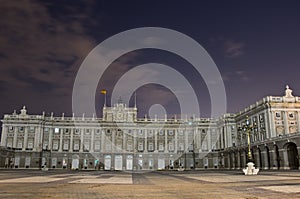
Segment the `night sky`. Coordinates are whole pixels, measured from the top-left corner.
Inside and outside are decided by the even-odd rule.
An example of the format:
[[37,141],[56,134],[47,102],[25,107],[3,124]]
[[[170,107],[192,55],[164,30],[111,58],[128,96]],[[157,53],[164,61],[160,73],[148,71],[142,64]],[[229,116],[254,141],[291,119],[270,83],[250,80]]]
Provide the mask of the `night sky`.
[[[21,109],[25,104],[30,114],[40,114],[44,111],[59,116],[63,113],[68,116],[72,115],[72,91],[77,71],[85,58],[91,50],[104,40],[120,32],[135,28],[146,27],[161,27],[175,30],[187,35],[195,40],[204,47],[216,64],[222,76],[225,86],[227,97],[227,112],[235,113],[254,103],[266,95],[283,96],[286,83],[293,89],[293,95],[300,95],[300,5],[299,1],[177,1],[77,1],[33,1],[26,0],[20,1],[0,0],[0,116]],[[169,52],[153,49],[145,49],[131,52],[120,57],[111,64],[99,82],[98,88],[99,92],[95,93],[97,114],[101,118],[101,108],[104,102],[103,97],[100,93],[100,89],[106,89],[109,102],[114,85],[119,78],[130,69],[141,64],[152,62],[166,64],[179,71],[191,84],[196,91],[202,116],[209,117],[210,113],[210,100],[207,87],[201,76],[197,76],[187,61]],[[150,85],[141,85],[137,92],[137,100],[140,117],[148,113],[148,109],[154,104],[164,105],[168,115],[178,114],[178,101],[170,90],[161,85]],[[130,105],[134,104],[131,98]]]

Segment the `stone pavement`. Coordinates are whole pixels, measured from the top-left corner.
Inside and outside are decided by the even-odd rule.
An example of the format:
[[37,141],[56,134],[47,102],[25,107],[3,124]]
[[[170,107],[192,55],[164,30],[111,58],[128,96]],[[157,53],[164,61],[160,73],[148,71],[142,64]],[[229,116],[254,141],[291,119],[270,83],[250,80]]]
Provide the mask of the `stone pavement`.
[[84,171],[51,170],[47,172],[35,170],[0,170],[0,199],[8,198],[12,199],[25,198],[53,198],[57,199],[64,198],[82,198],[86,199],[99,198],[141,198],[145,199],[152,198],[240,198],[248,199],[265,198],[277,199],[288,198],[300,198],[300,171],[283,171],[279,172],[262,171],[258,176],[244,176],[241,171],[220,171],[214,170],[176,172],[178,171],[148,172],[132,172],[134,173],[122,172]]

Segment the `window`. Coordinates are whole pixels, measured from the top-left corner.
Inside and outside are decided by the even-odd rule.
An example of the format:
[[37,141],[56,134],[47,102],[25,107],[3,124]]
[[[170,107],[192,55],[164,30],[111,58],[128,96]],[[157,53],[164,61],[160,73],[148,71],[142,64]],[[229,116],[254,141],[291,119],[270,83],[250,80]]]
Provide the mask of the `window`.
[[170,142],[169,145],[169,151],[174,151],[174,146],[172,142]]
[[64,140],[63,149],[64,151],[68,151],[69,149],[69,140]]
[[111,133],[110,129],[107,129],[106,131],[106,135],[111,135]]
[[143,151],[143,142],[139,142],[138,145],[138,151]]
[[23,145],[23,139],[18,139],[17,143],[17,147],[18,149],[22,149]]
[[96,151],[100,151],[100,141],[95,141],[95,145],[94,150]]
[[290,119],[294,119],[294,113],[293,112],[289,112],[288,115]]
[[33,139],[28,139],[27,147],[28,149],[32,149],[33,147]]
[[100,129],[97,129],[96,132],[97,135],[101,134],[100,133]]
[[59,133],[59,128],[55,128],[54,131],[54,133]]
[[168,133],[170,135],[174,135],[174,131],[173,130],[169,130]]
[[148,135],[149,137],[153,136],[153,131],[151,130],[148,131]]
[[130,141],[128,142],[127,143],[127,151],[132,151],[132,142]]
[[22,132],[24,131],[24,127],[19,127],[19,131]]
[[153,142],[149,142],[148,149],[150,151],[154,151]]
[[183,143],[179,143],[179,148],[178,149],[179,151],[183,151],[184,149],[184,144]]
[[90,145],[89,141],[85,141],[84,144],[84,149],[85,151],[89,151],[90,149]]
[[281,119],[281,113],[280,112],[276,112],[275,115],[276,119]]
[[180,130],[179,133],[180,136],[183,136],[184,132],[183,134],[183,130]]
[[141,138],[143,135],[143,131],[141,130],[140,131],[139,129],[138,134]]
[[7,138],[7,142],[6,146],[9,148],[12,148],[13,146],[13,139],[11,138]]
[[9,126],[9,132],[13,132],[14,128],[13,126]]
[[58,150],[59,146],[59,141],[57,140],[53,140],[52,150],[53,149],[54,150]]
[[164,151],[164,147],[162,142],[160,143],[159,144],[159,151]]
[[75,134],[78,135],[79,135],[80,131],[80,129],[75,129]]
[[90,129],[85,129],[85,134],[88,135],[90,134]]
[[74,140],[73,150],[75,151],[79,151],[80,147],[80,141],[78,140]]
[[30,132],[34,132],[35,131],[35,127],[31,126],[29,127],[30,131]]
[[163,136],[164,134],[164,130],[160,130],[159,133],[160,136]]

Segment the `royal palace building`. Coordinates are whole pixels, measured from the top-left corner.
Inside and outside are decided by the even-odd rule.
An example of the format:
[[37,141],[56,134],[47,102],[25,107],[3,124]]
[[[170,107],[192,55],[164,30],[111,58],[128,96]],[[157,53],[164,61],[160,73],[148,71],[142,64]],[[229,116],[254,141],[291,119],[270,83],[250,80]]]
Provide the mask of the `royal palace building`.
[[250,151],[252,160],[259,169],[299,169],[300,123],[300,98],[293,95],[291,90],[287,85],[284,96],[267,96],[254,104],[235,114],[226,114],[218,118],[204,118],[188,117],[184,119],[168,118],[137,118],[137,107],[128,107],[122,103],[118,103],[111,107],[103,106],[103,118],[89,117],[72,117],[48,115],[44,113],[40,115],[34,115],[28,114],[25,106],[18,114],[15,110],[12,114],[6,114],[2,120],[2,127],[0,155],[0,168],[34,168],[105,170],[121,170],[125,171],[146,170],[161,170],[218,169],[240,169],[246,167]]

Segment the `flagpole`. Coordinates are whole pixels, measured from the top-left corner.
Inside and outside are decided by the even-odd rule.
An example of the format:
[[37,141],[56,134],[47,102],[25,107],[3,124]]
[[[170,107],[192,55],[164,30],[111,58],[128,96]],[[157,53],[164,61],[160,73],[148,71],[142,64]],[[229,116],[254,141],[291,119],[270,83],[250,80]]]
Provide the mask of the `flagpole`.
[[136,109],[136,90],[135,93],[135,100],[134,98],[135,102],[134,106]]
[[105,91],[104,97],[105,95],[104,103],[104,107],[106,107],[106,101],[107,95]]

